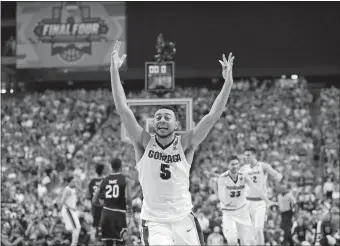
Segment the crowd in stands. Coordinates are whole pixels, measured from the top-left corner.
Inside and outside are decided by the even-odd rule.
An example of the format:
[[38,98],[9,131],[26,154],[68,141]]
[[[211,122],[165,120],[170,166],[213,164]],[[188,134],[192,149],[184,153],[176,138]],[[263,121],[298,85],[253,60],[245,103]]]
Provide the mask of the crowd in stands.
[[[124,172],[134,184],[133,199],[134,216],[129,222],[129,230],[135,244],[140,244],[140,212],[142,201],[142,193],[138,182],[132,145],[121,139],[121,119],[115,110],[111,92],[107,89],[99,89],[95,91],[76,90],[60,91],[47,91],[43,93],[28,93],[22,97],[10,97],[2,99],[1,110],[1,153],[2,239],[10,243],[4,245],[69,245],[71,236],[64,228],[60,215],[60,197],[63,186],[63,177],[72,172],[79,182],[79,206],[82,228],[81,243],[86,244],[92,241],[90,203],[85,197],[87,183],[94,174],[95,163],[107,162],[114,157],[122,158],[124,165]],[[283,79],[259,81],[254,79],[235,82],[223,115],[196,152],[191,172],[191,189],[193,203],[206,240],[212,245],[220,240],[222,215],[219,203],[215,192],[216,178],[210,178],[208,172],[223,173],[226,169],[226,156],[237,153],[240,157],[245,148],[250,145],[257,147],[259,154],[258,158],[270,164],[284,176],[284,181],[279,185],[268,179],[268,197],[273,200],[277,200],[277,194],[288,189],[294,195],[296,202],[293,219],[293,232],[298,232],[299,225],[305,227],[305,236],[297,237],[301,242],[315,244],[317,223],[321,221],[330,223],[330,232],[321,234],[319,240],[326,240],[328,244],[338,243],[339,225],[335,223],[339,218],[339,141],[340,116],[339,105],[340,90],[334,88],[321,90],[320,99],[320,118],[317,123],[320,130],[325,163],[321,163],[325,168],[323,176],[316,172],[316,163],[314,159],[313,129],[315,128],[310,109],[313,99],[307,88],[307,82],[303,79]],[[196,87],[177,87],[174,92],[166,94],[163,98],[175,98],[188,97],[193,98],[193,119],[195,124],[208,112],[219,91]],[[284,241],[280,212],[276,205],[268,209],[265,236],[267,245],[281,245]],[[144,127],[147,119],[153,116],[156,107],[134,106],[132,108],[138,122]],[[127,93],[128,99],[159,98],[156,95],[144,91]],[[185,126],[185,107],[178,106],[181,131]]]
[[329,181],[335,184],[335,187],[331,188],[339,192],[339,177],[334,173],[339,173],[340,143],[340,91],[333,87],[332,88],[322,89],[320,96],[320,121],[321,123],[320,128],[322,136],[322,150],[325,157],[325,163],[323,171],[331,180]]

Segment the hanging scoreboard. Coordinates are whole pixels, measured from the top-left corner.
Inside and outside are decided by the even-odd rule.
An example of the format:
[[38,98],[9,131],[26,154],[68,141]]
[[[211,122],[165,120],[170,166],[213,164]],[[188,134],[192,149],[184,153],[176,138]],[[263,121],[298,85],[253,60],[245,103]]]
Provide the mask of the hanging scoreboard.
[[175,87],[175,63],[173,62],[160,62],[162,63],[154,62],[146,62],[145,65],[145,89],[148,91],[169,91],[174,89]]

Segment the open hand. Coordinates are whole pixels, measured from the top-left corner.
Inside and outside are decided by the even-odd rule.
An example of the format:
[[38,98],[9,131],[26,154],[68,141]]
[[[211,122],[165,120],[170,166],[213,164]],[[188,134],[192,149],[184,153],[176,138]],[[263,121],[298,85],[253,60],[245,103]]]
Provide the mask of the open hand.
[[120,41],[116,41],[111,54],[111,68],[114,68],[119,69],[122,65],[127,56],[126,54],[123,54],[121,58],[119,58],[119,52],[121,44],[121,42]]
[[219,60],[219,61],[222,66],[222,75],[225,80],[227,76],[227,74],[232,72],[234,57],[235,59],[234,55],[233,57],[231,52],[228,57],[228,61],[226,58],[224,53],[222,57],[223,59],[223,61]]

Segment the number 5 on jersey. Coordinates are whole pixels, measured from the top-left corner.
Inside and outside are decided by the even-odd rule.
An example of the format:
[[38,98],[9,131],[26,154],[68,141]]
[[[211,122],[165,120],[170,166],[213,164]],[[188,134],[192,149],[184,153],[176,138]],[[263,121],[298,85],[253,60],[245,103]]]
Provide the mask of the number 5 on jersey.
[[171,173],[169,169],[170,169],[170,166],[167,164],[161,164],[160,168],[161,174],[160,172],[160,176],[163,180],[167,180],[171,178]]
[[119,188],[118,184],[114,184],[116,185],[106,185],[105,190],[106,188],[105,198],[117,198],[119,195]]

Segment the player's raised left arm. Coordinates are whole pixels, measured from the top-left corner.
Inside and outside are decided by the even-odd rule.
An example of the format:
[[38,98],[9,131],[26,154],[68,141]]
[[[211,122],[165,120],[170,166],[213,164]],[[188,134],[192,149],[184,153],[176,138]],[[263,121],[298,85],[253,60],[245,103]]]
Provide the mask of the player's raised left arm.
[[198,146],[206,137],[211,129],[214,125],[219,119],[223,112],[225,106],[228,100],[231,88],[232,88],[233,80],[232,72],[234,56],[230,52],[228,59],[223,55],[223,61],[219,61],[222,66],[222,74],[225,81],[222,89],[215,100],[208,114],[204,116],[201,120],[194,128],[190,133],[189,137],[188,146],[193,146],[194,148]]
[[283,176],[283,175],[278,172],[271,167],[272,166],[266,163],[262,163],[262,165],[265,171],[271,176],[278,182],[280,182],[282,180]]

